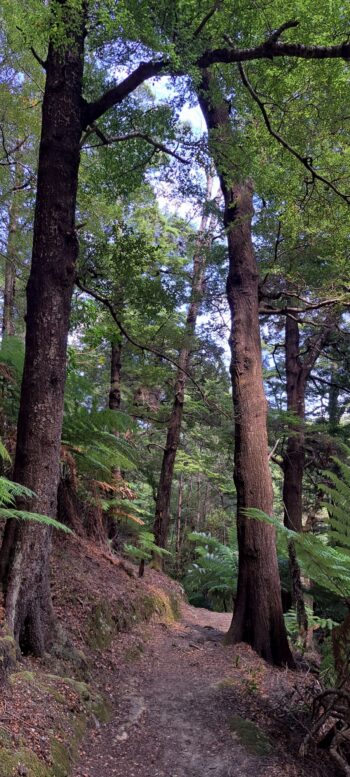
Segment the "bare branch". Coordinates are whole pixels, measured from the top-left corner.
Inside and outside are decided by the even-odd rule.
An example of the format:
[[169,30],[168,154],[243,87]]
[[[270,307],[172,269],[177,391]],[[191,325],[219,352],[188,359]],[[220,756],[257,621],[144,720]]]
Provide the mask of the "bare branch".
[[152,353],[158,357],[163,358],[185,374],[191,381],[199,391],[202,397],[205,398],[201,388],[190,373],[184,369],[178,362],[158,349],[150,345],[141,343],[133,338],[127,331],[121,321],[114,307],[110,301],[91,288],[86,287],[77,276],[74,283],[85,293],[93,297],[97,301],[104,305],[109,311],[112,317],[120,331],[130,343],[140,350]]
[[312,310],[316,310],[335,305],[340,305],[346,308],[350,307],[350,302],[346,302],[344,299],[338,298],[334,298],[332,299],[324,300],[313,303],[307,303],[307,301],[301,300],[306,303],[303,308],[299,307],[286,306],[279,308],[275,308],[272,306],[268,306],[264,307],[263,304],[259,309],[259,313],[262,315],[295,315],[308,312]]

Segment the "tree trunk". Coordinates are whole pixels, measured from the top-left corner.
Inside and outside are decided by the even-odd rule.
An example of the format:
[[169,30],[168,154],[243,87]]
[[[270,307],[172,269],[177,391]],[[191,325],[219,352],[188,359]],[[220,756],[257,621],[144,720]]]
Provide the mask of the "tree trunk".
[[114,410],[119,410],[121,403],[121,392],[120,388],[121,380],[121,360],[122,344],[115,342],[111,342],[111,365],[110,380],[109,403],[109,409]]
[[302,531],[302,490],[305,461],[305,437],[303,428],[305,416],[305,395],[306,377],[300,357],[299,346],[299,324],[294,315],[286,317],[285,336],[285,356],[287,400],[287,410],[300,420],[300,424],[292,428],[292,432],[288,437],[286,449],[283,458],[283,467],[284,477],[283,488],[284,522],[286,527],[298,532]]
[[[82,100],[84,21],[82,8],[68,7],[61,12],[67,28],[67,42],[58,48],[50,41],[46,67],[46,81],[43,103],[42,130],[39,153],[38,183],[34,225],[32,264],[27,290],[27,320],[25,362],[22,383],[14,473],[14,480],[32,489],[36,493],[26,508],[55,517],[59,474],[60,441],[63,412],[63,399],[66,371],[66,348],[78,245],[75,229],[75,212],[79,159],[79,145],[82,128]],[[42,655],[52,639],[53,618],[49,582],[50,529],[38,524],[23,522],[15,526],[15,534],[4,577],[6,616],[9,627],[23,651]]]
[[182,516],[183,494],[183,474],[181,473],[179,478],[178,497],[177,519],[176,528],[176,555],[177,567],[179,567],[179,557],[181,545],[182,530]]
[[[9,219],[8,238],[5,265],[4,295],[3,304],[2,329],[2,337],[15,335],[14,311],[15,299],[16,269],[16,261],[17,257],[16,250],[16,237],[18,225],[18,193],[14,190],[9,212]],[[19,185],[20,181],[18,161],[16,159],[14,173],[14,179],[15,187]]]
[[253,213],[252,187],[250,182],[228,188],[224,185],[225,207],[225,223],[228,234],[229,258],[229,271],[227,283],[227,293],[231,316],[231,373],[235,419],[235,464],[234,477],[237,493],[237,521],[239,556],[239,566],[237,592],[233,619],[228,635],[228,642],[246,641],[265,659],[278,665],[294,665],[288,644],[282,611],[280,582],[275,545],[275,534],[273,528],[265,524],[247,518],[244,513],[245,509],[252,507],[258,508],[271,515],[273,506],[273,495],[268,456],[267,423],[267,406],[263,384],[258,303],[258,273],[251,235],[251,221]]
[[228,240],[229,267],[227,293],[231,316],[231,373],[235,422],[234,480],[237,492],[237,523],[239,562],[237,593],[233,618],[227,637],[228,642],[245,641],[267,660],[278,665],[294,665],[288,643],[282,610],[281,590],[275,543],[275,533],[272,526],[247,518],[244,511],[251,507],[258,508],[271,515],[273,496],[268,456],[267,423],[267,406],[263,384],[258,301],[258,272],[251,235],[251,224],[253,212],[253,189],[250,182],[232,185],[230,181],[231,173],[230,149],[234,143],[228,105],[220,95],[220,84],[212,73],[203,70],[199,98],[209,131],[209,138],[225,201],[225,224]]
[[[326,316],[317,333],[307,339],[303,347],[304,357],[300,356],[300,343],[299,322],[296,314],[287,315],[285,329],[285,353],[286,375],[287,410],[300,420],[293,428],[288,438],[285,452],[283,456],[283,471],[284,475],[283,488],[284,522],[286,527],[298,532],[303,530],[302,520],[303,508],[303,480],[305,465],[305,434],[304,430],[305,416],[305,393],[308,380],[322,349],[328,341],[336,313],[331,310]],[[292,588],[292,599],[297,615],[297,620],[300,632],[304,639],[308,640],[308,620],[305,606],[300,568],[297,559],[294,543],[289,542],[289,560]]]
[[[294,427],[289,435],[285,452],[283,458],[283,471],[284,475],[283,486],[284,524],[288,528],[298,532],[302,532],[302,499],[303,479],[305,463],[305,437],[303,428],[305,416],[305,385],[306,377],[300,357],[299,332],[299,324],[295,315],[291,316],[287,315],[285,329],[285,353],[287,404],[287,410],[300,419],[300,424]],[[300,636],[305,642],[308,634],[308,619],[305,606],[300,568],[298,563],[294,541],[289,541],[288,546],[289,564],[292,594],[292,602],[295,609]]]
[[[180,351],[178,360],[179,366],[176,377],[173,404],[169,422],[158,487],[155,511],[154,532],[156,544],[162,548],[166,547],[169,529],[169,514],[172,484],[176,456],[179,445],[183,413],[185,388],[191,355],[192,339],[194,335],[199,307],[204,295],[204,276],[206,257],[206,252],[211,241],[210,234],[210,225],[211,221],[207,214],[203,211],[199,233],[199,237],[193,261],[193,275],[191,301],[188,310],[186,321],[185,343]],[[211,199],[213,182],[212,177],[207,175],[207,200]],[[162,563],[159,556],[155,561],[158,567]]]

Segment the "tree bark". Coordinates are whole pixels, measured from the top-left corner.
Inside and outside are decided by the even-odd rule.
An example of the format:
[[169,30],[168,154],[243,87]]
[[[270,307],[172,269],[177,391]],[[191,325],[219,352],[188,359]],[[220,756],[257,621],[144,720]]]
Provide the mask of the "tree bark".
[[178,566],[179,555],[181,546],[182,526],[182,515],[183,493],[183,474],[181,473],[179,478],[178,497],[177,515],[176,532],[176,550],[177,564]]
[[[286,449],[284,453],[282,466],[284,475],[283,486],[284,524],[288,528],[301,533],[303,529],[302,521],[303,507],[303,480],[305,465],[305,434],[304,430],[305,416],[305,393],[308,380],[322,349],[328,340],[334,315],[332,310],[326,317],[318,333],[308,339],[305,345],[305,354],[302,360],[300,353],[300,343],[299,322],[296,314],[287,315],[285,329],[285,354],[286,376],[287,410],[301,421],[294,426],[288,437]],[[294,542],[290,542],[288,546],[290,572],[292,587],[292,600],[296,611],[299,630],[302,637],[306,642],[308,638],[308,620],[305,605],[300,568],[297,559]]]
[[237,521],[239,556],[239,566],[237,592],[233,619],[228,635],[228,640],[233,642],[246,641],[266,660],[279,665],[294,665],[288,644],[282,612],[281,593],[273,527],[248,519],[243,510],[252,507],[259,508],[271,516],[273,505],[273,495],[268,456],[267,423],[267,406],[263,384],[258,302],[258,273],[251,236],[251,221],[253,213],[252,187],[249,182],[228,188],[224,186],[225,204],[225,221],[228,234],[229,256],[229,271],[227,285],[227,293],[231,316],[231,373],[235,419],[235,464],[234,477],[237,493]]
[[[82,6],[79,10],[66,9],[67,43],[58,48],[50,41],[46,66],[46,81],[42,112],[42,129],[39,152],[38,182],[34,226],[32,264],[27,290],[27,321],[24,371],[22,383],[14,473],[14,480],[34,490],[35,496],[26,508],[52,517],[56,515],[64,389],[66,372],[66,348],[78,245],[75,229],[75,213],[81,131],[83,66],[84,15]],[[6,563],[3,580],[7,623],[23,651],[42,655],[53,638],[53,619],[49,580],[50,529],[38,524],[23,522],[15,526],[11,552]]]
[[199,98],[209,131],[209,138],[225,201],[225,224],[228,241],[229,267],[227,283],[227,294],[231,316],[231,374],[235,423],[234,479],[237,493],[237,525],[239,556],[237,593],[233,618],[227,637],[228,642],[247,642],[266,660],[278,665],[295,665],[288,644],[282,610],[281,591],[275,543],[275,532],[271,526],[245,517],[245,510],[250,507],[259,508],[268,514],[272,514],[273,496],[268,454],[267,425],[267,405],[263,387],[258,298],[258,273],[251,232],[251,224],[253,213],[253,188],[250,182],[231,184],[230,150],[234,141],[230,125],[229,106],[220,96],[220,85],[213,74],[203,70]]
[[[3,302],[2,331],[2,337],[9,336],[13,336],[15,332],[14,312],[15,298],[16,270],[16,237],[18,225],[18,194],[15,189],[13,193],[9,213],[9,223],[7,249],[5,263],[4,297]],[[16,159],[14,170],[14,179],[15,187],[19,185],[20,181],[18,161]]]
[[[58,0],[59,12],[56,21],[53,3],[54,33],[49,42],[47,59],[45,63],[46,77],[43,101],[37,191],[33,236],[32,264],[27,290],[27,322],[25,359],[21,393],[14,475],[15,480],[33,490],[36,494],[28,506],[31,510],[52,516],[56,514],[60,446],[66,366],[66,352],[71,302],[78,249],[78,241],[75,229],[75,215],[81,136],[84,130],[112,107],[120,103],[142,83],[162,70],[163,62],[143,62],[121,82],[92,103],[87,103],[82,96],[84,59],[85,21],[87,2],[82,0],[72,3],[67,0]],[[41,655],[50,644],[54,624],[49,586],[50,530],[44,526],[26,522],[17,526],[11,523],[5,534],[3,547],[0,555],[8,625],[23,650]],[[13,532],[13,543],[8,541]]]
[[110,380],[109,403],[109,409],[114,410],[119,410],[121,403],[121,392],[120,388],[121,380],[121,362],[122,344],[115,342],[111,342],[111,365]]
[[[153,529],[156,543],[159,547],[166,548],[169,529],[169,516],[171,493],[175,461],[180,439],[183,414],[185,389],[191,356],[192,340],[194,336],[199,307],[204,295],[204,277],[206,258],[206,252],[211,241],[210,232],[211,220],[207,213],[203,211],[199,232],[198,242],[193,260],[193,276],[191,298],[186,318],[185,345],[181,348],[178,359],[179,367],[177,372],[174,390],[174,398],[167,431],[167,435],[162,462],[157,494],[154,525]],[[207,176],[207,200],[211,199],[213,183],[211,175]],[[154,561],[159,567],[162,563],[160,557]]]
[[283,488],[284,522],[286,527],[298,532],[302,531],[302,494],[303,476],[305,464],[305,437],[304,432],[305,410],[305,391],[307,375],[300,358],[299,333],[299,325],[295,316],[287,316],[285,328],[285,351],[287,410],[300,420],[300,424],[293,427],[292,432],[288,437],[286,449],[283,458],[283,469],[284,475]]

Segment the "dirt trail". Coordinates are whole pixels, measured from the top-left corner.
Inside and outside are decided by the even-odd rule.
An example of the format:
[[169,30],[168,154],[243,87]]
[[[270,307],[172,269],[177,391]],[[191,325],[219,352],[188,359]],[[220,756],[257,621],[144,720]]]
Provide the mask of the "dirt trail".
[[[182,620],[173,624],[155,623],[118,639],[99,667],[101,690],[111,698],[112,712],[109,723],[90,729],[73,777],[215,777],[276,777],[280,775],[298,777],[330,774],[329,765],[297,759],[296,747],[284,738],[285,721],[279,722],[281,699],[293,674],[269,668],[245,646],[224,648],[221,640],[229,625],[231,616],[197,609],[184,605]],[[231,726],[237,715],[262,724],[261,737],[258,728],[254,733],[253,751],[250,743],[241,744],[240,737]],[[258,754],[253,753],[258,742]]]

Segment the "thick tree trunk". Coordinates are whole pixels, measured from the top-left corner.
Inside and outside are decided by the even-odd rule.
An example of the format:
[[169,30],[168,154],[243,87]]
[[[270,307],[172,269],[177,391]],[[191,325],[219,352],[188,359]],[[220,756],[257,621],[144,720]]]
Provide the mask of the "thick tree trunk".
[[208,126],[209,138],[225,201],[225,225],[228,239],[229,269],[227,284],[227,293],[231,316],[231,373],[235,422],[235,462],[234,477],[237,493],[237,524],[239,555],[238,585],[233,619],[227,637],[230,642],[245,641],[267,660],[278,665],[294,665],[288,642],[282,613],[281,590],[275,543],[275,534],[272,526],[246,518],[245,508],[258,508],[271,515],[273,496],[268,454],[267,425],[267,406],[263,385],[258,300],[258,274],[251,232],[253,209],[253,191],[251,183],[232,185],[231,152],[234,141],[227,102],[220,95],[220,85],[214,74],[203,70],[199,99]]
[[[186,342],[180,351],[178,361],[179,367],[175,381],[174,398],[170,417],[158,486],[155,513],[154,528],[153,528],[156,544],[162,548],[166,547],[169,529],[169,516],[171,493],[175,461],[180,439],[184,402],[185,387],[191,356],[192,339],[194,335],[199,307],[204,295],[204,277],[206,253],[211,240],[210,234],[210,226],[211,220],[204,211],[201,221],[198,243],[193,260],[193,275],[191,301],[189,305],[186,321]],[[212,197],[212,178],[208,174],[207,181],[207,201]],[[161,566],[161,560],[156,559],[156,564]]]
[[121,361],[122,345],[113,341],[111,344],[111,363],[110,380],[109,403],[109,409],[114,410],[119,410],[121,403],[121,391],[120,387],[121,381]]
[[253,212],[251,183],[228,187],[224,186],[225,204],[225,222],[228,233],[229,265],[227,292],[232,321],[230,343],[232,356],[231,372],[235,418],[235,464],[234,477],[237,493],[237,522],[239,553],[239,567],[237,591],[233,620],[228,635],[228,640],[233,642],[246,641],[267,660],[278,665],[294,665],[288,644],[282,612],[281,593],[273,527],[248,519],[243,512],[248,507],[259,508],[268,514],[272,514],[273,498],[271,477],[269,468],[267,430],[267,406],[263,384],[258,303],[258,273],[251,235],[251,221]]
[[[43,104],[42,132],[39,153],[38,183],[34,225],[32,264],[27,290],[27,314],[26,349],[19,415],[17,445],[14,470],[14,480],[32,489],[36,495],[26,507],[52,517],[56,515],[57,491],[59,472],[60,442],[63,412],[63,399],[66,371],[66,351],[70,309],[78,247],[75,229],[75,210],[79,161],[79,145],[82,127],[83,40],[83,9],[66,7],[67,39],[58,49],[50,42],[46,68],[46,81]],[[49,584],[50,528],[33,523],[24,522],[17,525],[4,579],[7,624],[23,650],[42,655],[52,639],[53,618]]]

